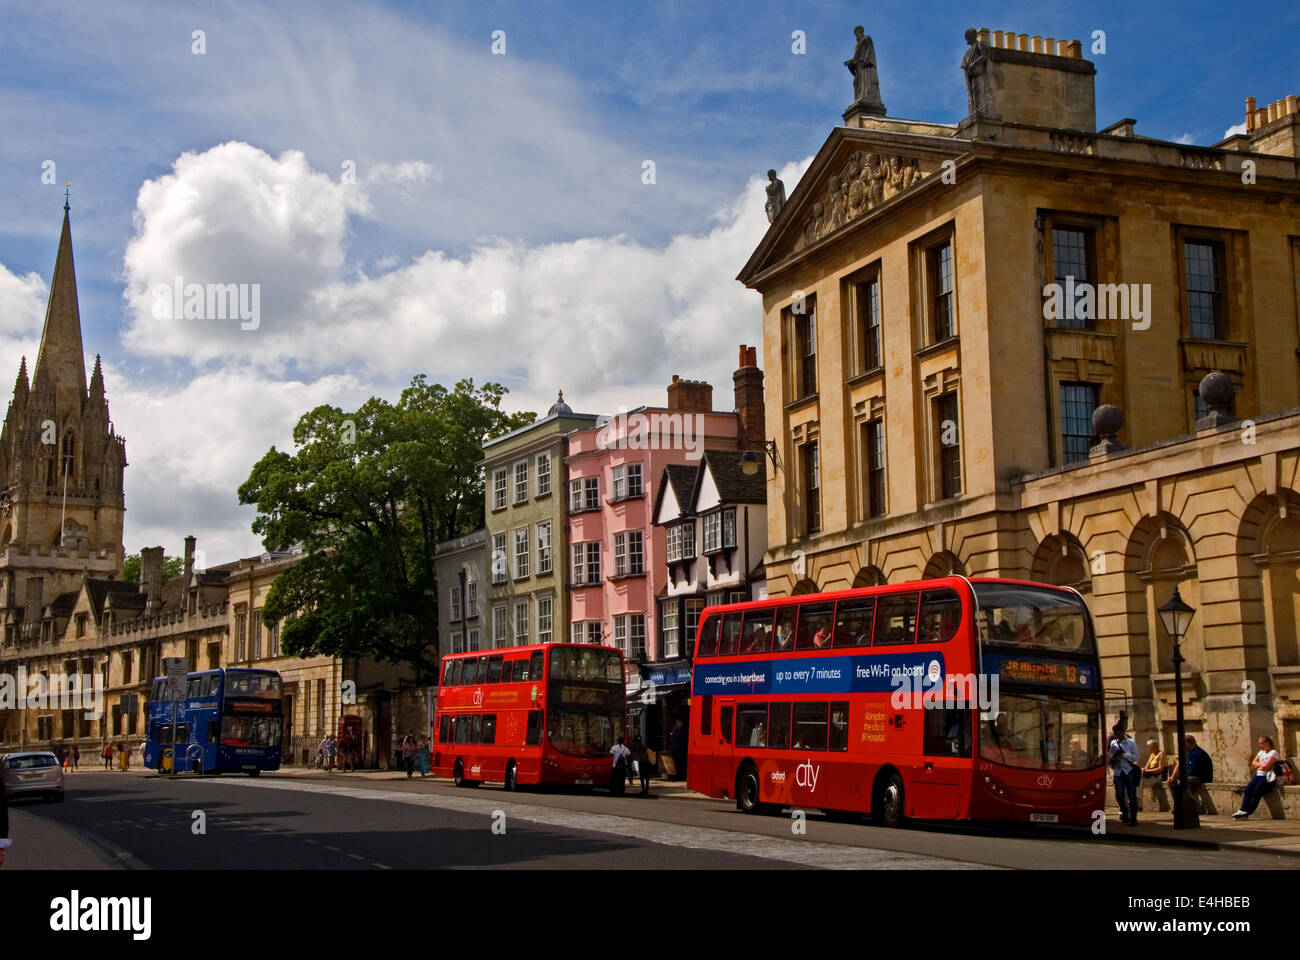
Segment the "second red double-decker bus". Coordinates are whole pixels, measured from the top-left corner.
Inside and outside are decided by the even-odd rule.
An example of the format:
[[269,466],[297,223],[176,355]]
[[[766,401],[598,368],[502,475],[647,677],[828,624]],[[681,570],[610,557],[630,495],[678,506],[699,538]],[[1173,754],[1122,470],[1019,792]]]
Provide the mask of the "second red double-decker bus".
[[578,644],[554,643],[446,656],[442,664],[442,684],[437,705],[433,768],[438,775],[452,777],[459,786],[475,786],[484,781],[502,782],[509,791],[519,784],[559,783],[608,786],[612,767],[611,749],[616,739],[624,734],[626,701],[623,658],[616,648]]
[[715,797],[732,797],[746,813],[795,806],[861,813],[893,827],[908,818],[947,820],[1002,820],[1084,824],[1104,805],[1103,704],[1095,635],[1086,603],[1075,590],[1021,581],[952,578],[713,607],[702,612],[694,669],[688,781],[691,789]]

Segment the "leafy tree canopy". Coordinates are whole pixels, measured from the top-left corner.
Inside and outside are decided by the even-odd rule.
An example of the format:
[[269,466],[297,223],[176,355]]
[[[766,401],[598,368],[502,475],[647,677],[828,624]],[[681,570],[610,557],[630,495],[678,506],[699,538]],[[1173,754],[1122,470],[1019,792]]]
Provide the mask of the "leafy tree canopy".
[[498,436],[535,420],[533,412],[509,414],[499,408],[507,389],[492,382],[476,388],[471,380],[460,380],[451,391],[419,374],[403,392],[397,404],[373,397],[353,413],[323,405],[303,415],[293,433],[296,454],[270,448],[238,490],[241,503],[255,505],[258,512],[252,527],[270,551],[283,551],[300,544],[305,558],[275,579],[262,610],[267,624],[282,621],[281,649],[298,655],[363,656],[412,664],[423,677],[437,671],[434,553],[436,544],[483,525],[484,493],[480,468],[484,438]]
[[[138,552],[126,555],[123,572],[123,581],[137,582],[140,580],[141,564],[141,553]],[[162,571],[162,576],[164,580],[181,575],[183,571],[183,557],[164,556]]]

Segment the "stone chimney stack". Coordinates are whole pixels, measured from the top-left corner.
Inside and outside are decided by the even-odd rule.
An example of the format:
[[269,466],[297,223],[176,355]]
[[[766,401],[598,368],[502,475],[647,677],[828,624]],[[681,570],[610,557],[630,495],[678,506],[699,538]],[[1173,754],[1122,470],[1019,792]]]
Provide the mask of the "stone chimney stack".
[[968,87],[969,115],[959,127],[958,136],[982,139],[999,138],[1000,127],[1007,124],[1024,124],[1066,131],[1096,133],[1094,64],[1082,57],[1082,44],[1077,40],[1068,41],[981,28],[966,30],[968,49],[962,61]]
[[164,550],[162,546],[141,549],[140,591],[147,596],[146,615],[153,615],[160,609],[162,601],[161,594]]
[[185,587],[188,588],[194,568],[194,559],[196,540],[195,536],[190,535],[184,538],[184,563],[183,574]]
[[735,407],[739,422],[738,440],[740,450],[763,450],[766,438],[763,387],[764,374],[757,364],[756,347],[741,344],[739,350],[738,368],[733,375],[735,390]]
[[26,581],[26,594],[24,608],[24,622],[30,624],[38,622],[42,615],[43,605],[43,577],[29,577]]
[[671,384],[667,387],[667,406],[669,410],[690,413],[708,413],[712,411],[712,386],[705,381],[684,380],[674,373]]

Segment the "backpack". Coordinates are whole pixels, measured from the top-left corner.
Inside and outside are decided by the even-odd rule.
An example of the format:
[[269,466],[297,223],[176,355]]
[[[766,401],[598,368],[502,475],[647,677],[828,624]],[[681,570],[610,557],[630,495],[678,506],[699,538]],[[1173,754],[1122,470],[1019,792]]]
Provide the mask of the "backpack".
[[1276,775],[1276,783],[1283,785],[1292,785],[1294,774],[1294,766],[1285,758],[1281,758],[1274,766],[1273,771]]

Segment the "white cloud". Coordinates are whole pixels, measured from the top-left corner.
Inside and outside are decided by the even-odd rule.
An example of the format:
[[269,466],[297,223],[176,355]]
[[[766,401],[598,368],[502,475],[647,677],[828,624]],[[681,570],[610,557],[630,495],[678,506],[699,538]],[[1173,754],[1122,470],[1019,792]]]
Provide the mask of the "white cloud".
[[371,183],[423,183],[431,179],[441,183],[443,174],[431,164],[423,161],[406,161],[397,164],[383,163],[374,164],[366,173],[366,182]]
[[1233,125],[1226,129],[1223,135],[1223,139],[1238,135],[1244,135],[1247,131],[1245,122]]
[[1175,140],[1174,142],[1181,144],[1190,145],[1195,143],[1195,138],[1193,134],[1189,133],[1184,133]]

